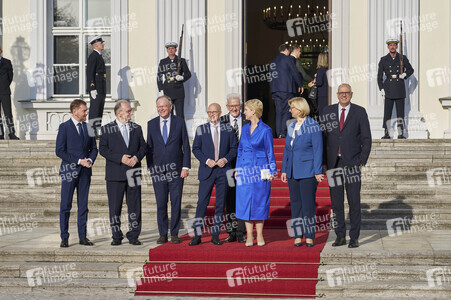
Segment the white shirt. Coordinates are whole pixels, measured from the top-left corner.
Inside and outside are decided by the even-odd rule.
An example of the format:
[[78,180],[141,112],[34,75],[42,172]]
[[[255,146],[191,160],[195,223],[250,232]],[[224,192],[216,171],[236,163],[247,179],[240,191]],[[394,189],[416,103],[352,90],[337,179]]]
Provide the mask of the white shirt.
[[[220,126],[220,122],[215,126],[217,126],[218,134],[218,151],[219,153],[220,145],[220,137],[221,133]],[[213,125],[210,121],[210,130],[213,143],[214,145],[214,137],[215,125]],[[207,159],[206,163],[204,164],[208,165],[207,164],[210,159]]]
[[99,55],[102,55],[102,53],[96,49],[93,50],[99,53]]
[[237,120],[238,129],[239,133],[239,138],[241,137],[242,123],[242,118],[240,113],[237,118],[236,118],[231,115],[230,116],[230,123],[233,129],[234,125],[235,119]]
[[297,132],[300,128],[302,125],[303,124],[298,124],[296,121],[296,124],[292,134],[292,138],[290,144],[290,146],[293,146],[293,143],[296,136]]
[[350,103],[345,107],[342,107],[340,103],[338,106],[338,120],[340,120],[342,111],[343,108],[345,108],[345,118],[344,120],[345,122],[348,115],[350,109],[351,103]]
[[[171,119],[171,115],[169,115],[169,117],[165,120],[167,120],[166,124],[167,128],[167,134],[169,138],[170,129]],[[160,130],[162,137],[163,135],[163,130],[164,122],[165,118],[164,120],[160,115]]]
[[[73,117],[71,117],[71,119],[75,126],[78,133],[80,134],[79,127],[78,129],[78,124],[81,123],[81,124],[83,123],[78,121]],[[77,164],[80,165],[80,163],[82,159],[79,159]],[[91,165],[92,164],[92,160],[89,158],[87,158],[91,161]]]
[[126,124],[121,123],[117,118],[116,121],[116,122],[120,130],[121,134],[123,134],[122,132],[122,128],[125,124],[127,130],[128,136],[128,140],[130,140],[130,127],[129,122],[125,123]]

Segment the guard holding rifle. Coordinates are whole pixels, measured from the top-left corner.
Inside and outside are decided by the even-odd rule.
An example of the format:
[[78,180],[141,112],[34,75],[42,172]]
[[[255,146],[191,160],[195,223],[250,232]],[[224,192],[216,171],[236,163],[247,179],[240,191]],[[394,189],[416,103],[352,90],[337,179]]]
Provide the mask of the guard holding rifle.
[[[176,55],[178,44],[174,42],[165,43],[166,50],[169,56],[161,60],[160,60],[157,78],[157,82],[159,91],[163,90],[164,95],[169,96],[171,99],[174,105],[177,117],[180,117],[184,119],[184,99],[185,95],[183,83],[192,77],[185,60]],[[179,54],[181,55],[183,36],[183,28],[182,30],[182,34],[180,38],[180,50]]]
[[[398,133],[398,139],[405,139],[404,132],[404,112],[406,92],[404,81],[414,73],[414,71],[406,56],[402,54],[402,43],[401,46],[401,53],[397,52],[399,40],[397,39],[388,39],[386,42],[389,53],[381,58],[378,68],[378,74],[377,79],[379,88],[382,92],[382,96],[385,97],[384,114],[383,126],[385,133],[382,139],[390,139],[388,128],[388,124],[391,120],[392,112],[394,104],[396,104]],[[384,81],[384,79],[384,73],[386,77]]]
[[93,49],[93,50],[89,56],[87,63],[86,75],[87,81],[87,92],[90,98],[89,117],[89,123],[95,134],[98,138],[98,131],[101,126],[106,94],[106,69],[104,60],[102,56],[102,52],[104,49],[104,41],[101,36],[96,36],[89,42]]

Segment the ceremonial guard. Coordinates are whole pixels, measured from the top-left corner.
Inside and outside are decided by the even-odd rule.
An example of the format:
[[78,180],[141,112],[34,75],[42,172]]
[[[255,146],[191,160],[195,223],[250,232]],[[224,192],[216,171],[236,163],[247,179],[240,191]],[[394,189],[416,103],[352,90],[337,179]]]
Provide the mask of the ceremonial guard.
[[176,55],[178,44],[174,42],[165,43],[166,50],[169,56],[161,60],[160,60],[157,77],[157,82],[159,91],[163,91],[164,95],[169,96],[174,104],[175,110],[177,117],[184,119],[184,104],[185,92],[183,83],[191,78],[191,73],[188,67],[185,59],[181,58],[179,64],[179,56]]
[[89,119],[90,126],[96,134],[98,134],[98,130],[101,126],[106,94],[106,69],[104,60],[102,56],[102,52],[104,48],[104,42],[101,36],[95,36],[90,42],[93,50],[89,56],[87,63],[87,69],[86,73],[87,81],[87,92],[90,98]]
[[[385,133],[382,139],[390,139],[387,123],[390,121],[394,104],[396,104],[398,132],[398,139],[405,139],[404,132],[404,110],[406,91],[404,81],[413,74],[414,71],[406,56],[397,52],[399,40],[397,39],[388,39],[386,43],[389,51],[387,55],[382,57],[379,63],[377,79],[379,88],[382,92],[382,96],[385,97],[384,112],[383,126]],[[384,79],[384,73],[386,78]]]

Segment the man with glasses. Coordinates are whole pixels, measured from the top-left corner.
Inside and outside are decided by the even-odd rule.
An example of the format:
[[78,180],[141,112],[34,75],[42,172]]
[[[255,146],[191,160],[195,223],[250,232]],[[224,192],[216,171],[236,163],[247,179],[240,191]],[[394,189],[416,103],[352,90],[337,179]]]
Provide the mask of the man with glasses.
[[[244,221],[236,218],[236,181],[233,175],[232,178],[234,182],[233,186],[229,185],[227,196],[225,204],[226,210],[226,229],[229,236],[223,242],[233,242],[237,240],[240,244],[247,242],[244,236],[245,230],[245,225]],[[228,114],[221,116],[220,122],[231,126],[238,142],[240,141],[242,127],[249,122],[241,111],[242,111],[242,107],[241,98],[239,94],[232,93],[227,96],[227,104],[226,106],[229,112]],[[236,165],[236,164],[236,158],[230,162],[233,169]]]
[[[221,107],[218,103],[213,103],[208,106],[208,112],[209,122],[198,127],[196,133],[193,144],[193,154],[200,161],[198,175],[199,183],[198,200],[195,218],[193,224],[194,236],[189,245],[192,246],[201,244],[202,228],[211,226],[211,242],[215,245],[221,245],[222,243],[219,239],[224,216],[224,205],[227,195],[228,190],[227,185],[227,171],[232,168],[231,161],[235,159],[237,154],[237,140],[233,130],[229,124],[225,123],[220,123]],[[213,188],[216,184],[215,212],[213,220],[209,225],[205,220],[206,211],[209,203]]]
[[325,164],[324,168],[327,169],[327,175],[330,191],[332,208],[336,217],[337,224],[335,228],[336,240],[331,246],[340,246],[346,244],[346,229],[344,209],[344,188],[346,188],[347,199],[349,204],[349,209],[351,228],[349,233],[350,237],[349,248],[354,248],[359,246],[358,240],[360,232],[361,214],[360,196],[361,184],[361,169],[367,162],[371,149],[372,140],[368,116],[364,108],[355,104],[351,104],[351,99],[353,95],[350,84],[343,83],[338,88],[337,96],[339,103],[325,107],[320,118],[321,127],[324,128],[323,134],[325,141]]
[[159,96],[156,101],[158,116],[148,122],[147,139],[147,165],[149,169],[155,194],[157,206],[157,218],[158,228],[160,236],[157,241],[157,244],[165,244],[168,240],[168,215],[167,211],[168,195],[170,196],[171,206],[171,226],[170,231],[172,243],[181,243],[178,234],[180,226],[181,212],[181,203],[184,180],[189,174],[189,170],[191,167],[191,152],[187,130],[185,122],[182,118],[172,115],[171,113],[173,106],[170,96]]
[[91,44],[93,50],[89,56],[87,63],[86,75],[87,79],[87,92],[90,98],[89,117],[89,124],[96,136],[98,136],[98,130],[101,126],[106,94],[106,69],[104,60],[102,56],[102,52],[104,49],[104,41],[100,35],[91,39],[89,43]]

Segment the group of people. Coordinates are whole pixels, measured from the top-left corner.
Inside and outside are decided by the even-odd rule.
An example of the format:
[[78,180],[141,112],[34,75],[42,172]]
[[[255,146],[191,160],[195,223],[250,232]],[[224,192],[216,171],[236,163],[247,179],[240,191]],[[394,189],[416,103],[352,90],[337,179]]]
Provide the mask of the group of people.
[[[56,155],[62,159],[60,171],[62,178],[69,178],[68,173],[72,174],[72,180],[62,180],[60,211],[61,247],[68,247],[68,225],[74,190],[77,189],[79,243],[83,245],[94,245],[86,236],[89,190],[92,167],[99,152],[106,159],[105,174],[112,239],[111,245],[120,245],[124,237],[121,228],[121,211],[124,195],[127,203],[129,227],[126,237],[131,245],[141,245],[139,238],[141,231],[141,183],[141,161],[146,157],[156,199],[159,236],[157,244],[168,243],[168,232],[172,243],[180,243],[179,233],[181,218],[181,207],[184,179],[188,176],[191,167],[191,151],[185,121],[172,113],[173,105],[170,96],[159,96],[156,101],[158,116],[147,123],[147,141],[144,140],[141,126],[131,121],[133,112],[128,100],[119,100],[114,107],[116,119],[102,127],[98,150],[95,136],[89,133],[88,126],[85,121],[88,114],[87,104],[82,100],[74,100],[70,106],[72,118],[60,125],[56,145]],[[257,245],[265,246],[263,231],[264,221],[269,217],[271,182],[278,175],[273,148],[272,129],[262,122],[263,104],[257,99],[246,101],[243,107],[239,94],[232,94],[227,97],[228,114],[222,115],[221,104],[213,103],[208,106],[208,122],[197,128],[192,148],[192,152],[199,161],[198,179],[199,183],[198,200],[195,219],[200,221],[193,223],[194,238],[188,244],[192,246],[201,244],[201,235],[205,230],[206,212],[214,186],[216,191],[214,220],[211,229],[211,244],[222,245],[219,237],[224,219],[230,225],[226,226],[229,235],[223,242],[239,242],[253,247],[255,224]],[[302,97],[291,98],[288,103],[293,121],[288,127],[280,177],[283,182],[288,182],[293,219],[302,218],[302,230],[296,230],[294,245],[298,247],[302,245],[302,238],[306,237],[306,245],[311,248],[314,244],[315,232],[315,203],[317,184],[324,179],[324,172],[328,169],[341,169],[341,172],[333,172],[334,180],[344,184],[331,187],[332,207],[336,215],[336,226],[337,239],[333,246],[345,245],[346,228],[344,221],[344,187],[346,189],[350,210],[351,227],[349,247],[357,247],[360,228],[360,180],[355,180],[356,171],[360,177],[360,168],[366,164],[371,148],[371,135],[368,118],[365,109],[349,102],[353,96],[350,84],[341,84],[337,90],[338,103],[324,108],[318,122],[308,116],[310,112],[308,102]],[[169,228],[167,205],[171,200],[171,223]]]

